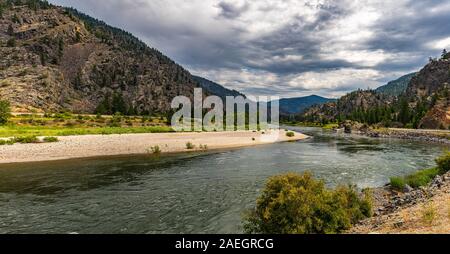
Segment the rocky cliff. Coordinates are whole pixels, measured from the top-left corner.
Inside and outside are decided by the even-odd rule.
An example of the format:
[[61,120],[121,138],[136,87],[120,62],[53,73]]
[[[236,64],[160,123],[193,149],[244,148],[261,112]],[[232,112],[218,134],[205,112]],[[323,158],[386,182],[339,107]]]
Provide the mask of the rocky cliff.
[[126,32],[109,26],[104,23],[70,9],[53,6],[41,1],[5,1],[1,0],[0,34],[0,97],[10,101],[15,111],[51,111],[68,110],[81,113],[93,113],[98,110],[108,113],[119,110],[131,113],[163,113],[168,111],[173,97],[179,95],[185,95],[192,98],[193,90],[198,84],[187,71],[157,50],[153,49]]
[[308,119],[314,119],[314,121],[320,121],[324,120],[329,121],[333,121],[341,116],[345,117],[351,115],[357,111],[364,111],[364,112],[377,107],[381,107],[390,105],[393,101],[391,97],[383,95],[372,90],[359,90],[348,94],[342,97],[335,102],[332,102],[321,105],[317,105],[312,107],[305,111],[304,116]]
[[414,104],[418,101],[425,101],[429,108],[426,114],[422,119],[419,127],[431,129],[449,129],[450,125],[450,52],[438,60],[431,60],[429,64],[424,67],[411,81],[408,86],[406,94],[410,101]]
[[411,78],[406,91],[397,96],[391,96],[377,90],[374,91],[370,90],[366,91],[360,90],[350,93],[342,97],[335,103],[330,103],[323,105],[315,106],[306,110],[304,114],[298,117],[300,120],[315,121],[333,121],[347,119],[373,124],[382,122],[385,126],[408,126],[426,129],[450,129],[450,52],[444,55],[439,59],[432,59],[418,74],[402,77]]

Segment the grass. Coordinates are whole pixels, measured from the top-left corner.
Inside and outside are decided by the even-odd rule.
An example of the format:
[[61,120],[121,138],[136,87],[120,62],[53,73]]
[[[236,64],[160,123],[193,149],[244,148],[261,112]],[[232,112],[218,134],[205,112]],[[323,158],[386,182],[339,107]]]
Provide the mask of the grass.
[[7,145],[13,145],[15,143],[14,140],[9,140],[11,139],[6,140],[2,139],[0,141],[0,146]]
[[429,225],[431,226],[436,220],[438,216],[438,213],[435,205],[431,202],[424,205],[421,211],[421,217],[424,224]]
[[437,167],[423,170],[421,170],[413,174],[409,175],[405,177],[394,177],[390,179],[391,188],[401,191],[408,185],[414,188],[417,188],[428,185],[435,177],[439,175],[444,174],[450,170],[450,152],[445,152],[442,156],[438,157],[435,161],[436,161]]
[[405,189],[406,185],[405,179],[401,177],[392,177],[390,180],[391,187],[396,190],[401,191],[403,191]]
[[448,206],[447,204],[448,209],[447,214],[448,219],[450,219],[450,201],[448,201]]
[[60,140],[56,137],[45,137],[44,136],[43,141],[47,143],[52,143],[57,142]]
[[156,126],[134,127],[84,127],[42,126],[2,126],[0,129],[0,138],[19,136],[62,136],[85,135],[101,135],[122,134],[145,133],[160,133],[175,132],[172,128],[168,126]]
[[204,144],[206,145],[199,144],[201,145],[199,146],[201,150],[205,150],[204,151],[208,150],[208,145]]
[[50,143],[57,142],[59,141],[57,137],[44,137],[41,142],[41,140],[35,136],[18,136],[20,137],[15,137],[8,139],[1,139],[0,141],[0,145],[12,145],[18,143],[24,144],[37,143]]
[[15,137],[11,140],[15,141],[13,142],[16,143],[26,144],[31,143],[39,143],[39,139],[35,136],[31,135],[27,136],[23,136]]
[[412,187],[415,188],[428,185],[438,174],[439,176],[440,170],[437,168],[432,168],[428,169],[422,170],[410,175],[405,178],[407,184]]
[[166,124],[165,119],[160,117],[140,116],[126,116],[116,115],[112,116],[104,115],[79,115],[68,113],[46,113],[44,114],[18,114],[10,118],[5,126],[0,126],[0,138],[5,138],[21,136],[46,136],[50,137],[57,136],[85,135],[94,134],[92,135],[104,134],[102,135],[115,134],[142,133],[150,133],[173,132],[174,130]]
[[394,177],[390,179],[390,183],[392,188],[399,191],[403,191],[405,189],[406,185],[408,185],[413,188],[417,188],[428,185],[434,178],[440,174],[440,172],[439,168],[431,168],[429,169],[421,170],[415,173],[409,175],[405,177]]

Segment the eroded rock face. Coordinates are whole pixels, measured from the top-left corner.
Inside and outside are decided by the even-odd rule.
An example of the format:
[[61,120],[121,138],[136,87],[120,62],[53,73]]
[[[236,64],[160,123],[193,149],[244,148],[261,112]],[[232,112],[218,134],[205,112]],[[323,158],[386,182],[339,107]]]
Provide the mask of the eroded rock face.
[[432,61],[421,70],[418,75],[414,76],[411,81],[407,89],[406,93],[409,98],[416,99],[420,99],[431,96],[435,93],[441,91],[446,86],[449,90],[450,78],[450,59],[442,59],[440,60]]
[[431,109],[421,121],[420,126],[420,128],[429,129],[449,129],[450,127],[450,105],[447,100],[445,102],[441,102],[439,103]]
[[10,101],[15,111],[56,111],[65,109],[80,113],[93,113],[105,97],[119,93],[127,107],[139,113],[167,112],[170,108],[170,103],[175,96],[184,95],[193,98],[193,90],[197,85],[188,72],[158,51],[148,47],[137,39],[124,32],[90,20],[62,8],[50,6],[49,8],[33,10],[25,6],[18,6],[5,10],[0,21],[0,97]]
[[430,109],[420,122],[419,127],[427,129],[448,129],[450,126],[450,54],[446,54],[441,60],[433,60],[420,71],[411,81],[408,87],[406,95],[408,96],[411,101],[426,101],[430,103]]

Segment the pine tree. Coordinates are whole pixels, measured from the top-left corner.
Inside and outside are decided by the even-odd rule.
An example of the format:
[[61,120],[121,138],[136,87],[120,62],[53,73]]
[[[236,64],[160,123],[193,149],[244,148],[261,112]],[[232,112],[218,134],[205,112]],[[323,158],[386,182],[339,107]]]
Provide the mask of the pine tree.
[[11,24],[8,26],[8,30],[7,31],[8,35],[13,36],[14,36],[14,29],[12,25]]
[[112,109],[113,113],[117,113],[118,112],[124,114],[128,113],[127,112],[127,108],[124,100],[122,94],[118,93],[115,93],[113,97],[112,105]]
[[7,43],[7,47],[16,47],[16,39],[14,38],[12,38],[8,40]]
[[400,109],[399,113],[398,120],[405,125],[409,123],[410,121],[410,111],[408,101],[404,98],[402,98],[400,102]]

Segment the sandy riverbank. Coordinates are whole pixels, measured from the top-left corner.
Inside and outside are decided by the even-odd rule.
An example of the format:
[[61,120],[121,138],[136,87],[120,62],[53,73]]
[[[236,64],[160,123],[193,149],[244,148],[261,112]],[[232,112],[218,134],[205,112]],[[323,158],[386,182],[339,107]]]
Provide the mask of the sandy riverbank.
[[[209,150],[235,148],[281,142],[302,140],[309,137],[300,133],[295,133],[295,136],[290,138],[286,136],[286,131],[282,130],[276,130],[265,132],[251,132],[247,131],[231,132],[174,133],[133,134],[111,135],[95,135],[59,137],[59,142],[53,143],[29,144],[19,144],[0,146],[0,164],[8,163],[29,162],[48,161],[90,157],[123,155],[134,154],[144,154],[148,152],[152,146],[159,146],[162,153],[173,153],[193,151],[200,149],[200,145],[206,145]],[[186,145],[189,141],[196,146],[194,150],[187,150]]]

